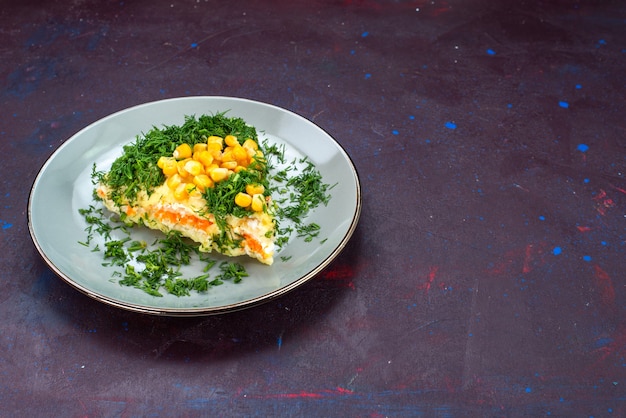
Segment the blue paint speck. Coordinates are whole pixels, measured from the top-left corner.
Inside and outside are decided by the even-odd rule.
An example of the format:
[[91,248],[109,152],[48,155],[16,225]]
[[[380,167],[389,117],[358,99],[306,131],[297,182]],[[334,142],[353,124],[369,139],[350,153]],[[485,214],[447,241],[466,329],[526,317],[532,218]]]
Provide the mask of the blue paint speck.
[[496,52],[495,51],[491,49],[487,49],[486,52],[487,54],[492,56],[496,54]]
[[580,84],[576,84],[575,88],[578,89],[582,89],[582,85]]
[[410,115],[409,118],[410,120],[414,120],[415,118],[415,116],[414,115]]
[[589,262],[592,260],[592,257],[588,255],[584,255],[583,258],[584,261]]
[[399,131],[397,130],[392,130],[392,134],[395,135],[399,135]]
[[2,224],[2,229],[5,230],[10,228],[14,225],[10,223],[5,221],[0,221]]
[[456,129],[457,125],[453,122],[448,121],[448,122],[445,123],[445,127],[449,129],[454,129],[452,130]]
[[532,392],[532,388],[528,387],[526,387],[525,390],[526,393],[530,393]]
[[606,41],[603,39],[601,39],[597,42],[602,45],[606,45]]
[[558,246],[556,247],[554,247],[553,252],[554,255],[558,255],[562,253],[562,248]]
[[368,33],[370,32],[366,31],[362,33],[361,36],[362,37],[364,38],[368,36],[370,34]]
[[508,103],[507,105],[507,109],[508,107],[509,109],[513,107],[514,106],[510,103]]
[[559,106],[563,108],[567,108],[569,107],[569,103],[565,101],[559,101]]
[[544,221],[545,221],[546,217],[545,219],[545,216],[541,215],[539,216],[539,220]]
[[371,78],[371,74],[370,73],[366,73],[365,75],[365,79],[369,79]]
[[585,144],[580,144],[577,146],[577,150],[584,153],[588,151],[589,150],[589,146]]
[[614,339],[610,338],[598,338],[595,343],[595,347],[598,348],[604,347],[612,343]]
[[590,181],[590,179],[588,178],[586,178],[582,181],[585,183],[589,183]]
[[603,246],[607,246],[608,244],[609,243],[605,241],[601,241],[601,245]]
[[190,47],[193,48],[195,48],[199,45],[196,43],[191,43]]

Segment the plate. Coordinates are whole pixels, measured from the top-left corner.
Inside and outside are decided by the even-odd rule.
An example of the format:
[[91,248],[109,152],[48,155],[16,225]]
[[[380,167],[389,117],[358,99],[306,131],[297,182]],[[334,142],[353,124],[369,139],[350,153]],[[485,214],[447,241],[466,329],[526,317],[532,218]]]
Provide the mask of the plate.
[[[124,309],[149,314],[175,316],[193,316],[214,314],[243,309],[277,298],[308,281],[330,264],[344,248],[355,230],[361,212],[361,193],[358,175],[354,165],[347,153],[328,133],[307,119],[277,106],[241,98],[201,96],[170,99],[143,104],[114,113],[84,128],[61,145],[41,167],[30,192],[28,210],[29,231],[35,246],[48,266],[61,278],[75,288],[96,300]],[[103,265],[103,255],[81,244],[86,238],[86,223],[79,210],[93,205],[91,175],[94,162],[100,170],[107,169],[122,152],[122,147],[154,127],[182,124],[186,115],[216,114],[222,112],[231,117],[240,117],[257,128],[260,137],[284,147],[286,159],[307,157],[318,169],[325,183],[336,186],[330,190],[331,198],[327,206],[320,206],[308,214],[306,222],[314,222],[321,226],[320,239],[309,242],[293,236],[276,254],[274,265],[267,266],[245,257],[230,258],[244,265],[249,275],[241,282],[212,287],[207,291],[180,297],[164,293],[163,297],[154,297],[141,290],[119,284],[112,276],[116,268]],[[159,234],[144,228],[133,228],[133,238],[146,239],[142,235]],[[190,269],[196,268],[201,275],[200,266],[191,264]]]

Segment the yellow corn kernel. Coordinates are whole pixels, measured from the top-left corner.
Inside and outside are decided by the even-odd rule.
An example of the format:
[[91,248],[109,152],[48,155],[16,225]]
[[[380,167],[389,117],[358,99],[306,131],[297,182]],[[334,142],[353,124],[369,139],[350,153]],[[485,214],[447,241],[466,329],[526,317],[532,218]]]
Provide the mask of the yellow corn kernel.
[[246,151],[248,155],[249,160],[252,161],[253,157],[254,158],[257,151],[251,148],[247,147],[243,147]]
[[199,152],[198,158],[197,160],[203,164],[206,167],[210,166],[213,162],[214,158],[210,151],[207,150]]
[[249,138],[245,140],[242,146],[245,148],[247,148],[251,149],[255,151],[258,150],[258,144],[253,140]]
[[208,172],[210,178],[215,182],[219,182],[225,180],[229,175],[229,170],[225,168],[220,167],[212,169],[209,173]]
[[240,165],[247,166],[249,162],[249,158],[248,153],[244,147],[240,146],[237,146],[233,147],[232,152],[234,158]]
[[234,147],[234,146],[239,145],[239,143],[236,137],[232,135],[227,135],[226,137],[225,135],[224,141],[228,147],[229,146]]
[[186,172],[193,176],[196,176],[204,173],[204,167],[202,163],[198,161],[194,160],[189,160],[184,164],[184,168]]
[[195,154],[199,152],[207,150],[207,144],[205,143],[198,143],[193,146],[193,154]]
[[182,178],[179,174],[175,174],[171,176],[166,180],[167,187],[168,186],[171,190],[175,190],[182,182]]
[[190,159],[184,159],[186,160],[181,160],[177,162],[177,169],[178,173],[182,178],[186,178],[188,175],[189,174],[185,168],[185,164],[189,161],[193,161]]
[[207,150],[211,151],[218,150],[216,151],[221,151],[223,148],[223,146],[221,142],[208,142],[207,145]]
[[238,165],[237,161],[225,161],[220,164],[220,167],[225,168],[229,170],[233,170],[234,171]]
[[157,162],[157,166],[162,169],[165,163],[170,157],[161,156]]
[[195,199],[203,198],[202,197],[202,193],[199,189],[195,188],[195,189],[189,192],[189,197]]
[[218,163],[221,162],[222,158],[222,152],[219,150],[211,150],[208,152],[210,152],[213,158],[214,162]]
[[252,202],[252,196],[246,193],[240,192],[235,197],[235,203],[239,206],[243,208],[249,207]]
[[207,145],[210,150],[211,148],[212,147],[219,147],[220,151],[223,147],[223,138],[222,138],[218,136],[211,136],[207,138]]
[[192,150],[189,144],[185,143],[184,143],[176,147],[176,148],[173,153],[174,158],[178,160],[180,160],[193,157],[192,156]]
[[222,154],[221,159],[222,162],[232,161],[236,161],[233,154],[232,149],[228,149],[227,147]]
[[236,173],[240,173],[239,172],[246,169],[246,167],[239,165],[238,165],[232,170]]
[[176,160],[172,157],[162,157],[158,160],[160,161],[156,164],[162,169],[164,175],[168,177],[172,175],[177,173],[177,164]]
[[214,187],[214,181],[209,178],[209,176],[205,174],[201,174],[199,175],[198,175],[193,178],[193,182],[197,187],[200,191],[204,192],[206,189]]
[[264,194],[256,194],[252,196],[251,209],[256,212],[260,212],[263,211],[265,204],[265,199],[263,195]]
[[178,185],[174,191],[174,197],[178,200],[184,200],[189,197],[188,196],[188,184],[186,183],[182,183]]
[[265,190],[264,186],[261,184],[250,184],[246,185],[246,193],[250,194],[251,195],[262,194],[266,191]]

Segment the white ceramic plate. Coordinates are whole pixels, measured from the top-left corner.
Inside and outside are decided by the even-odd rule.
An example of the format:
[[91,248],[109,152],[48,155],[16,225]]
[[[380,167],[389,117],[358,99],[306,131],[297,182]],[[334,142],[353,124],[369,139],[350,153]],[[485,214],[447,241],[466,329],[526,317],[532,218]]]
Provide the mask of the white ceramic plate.
[[[279,107],[245,99],[225,97],[186,97],[147,103],[112,114],[79,131],[56,150],[42,167],[31,189],[28,208],[28,226],[35,246],[49,267],[65,281],[90,297],[111,305],[142,313],[176,316],[208,315],[246,308],[278,297],[302,284],[324,269],[343,249],[356,228],[361,209],[361,195],[358,174],[348,155],[330,135],[307,119]],[[123,145],[133,142],[137,135],[148,132],[152,127],[183,124],[185,115],[213,114],[226,111],[228,117],[240,117],[257,128],[260,137],[285,147],[287,159],[306,156],[313,162],[327,184],[337,184],[330,192],[332,197],[327,206],[321,206],[309,213],[306,221],[321,225],[320,238],[309,242],[293,236],[279,251],[272,266],[266,266],[244,256],[234,259],[245,266],[249,276],[237,284],[229,283],[211,288],[205,293],[193,292],[191,296],[178,297],[164,293],[163,297],[150,296],[141,290],[119,284],[111,275],[116,268],[103,266],[103,254],[78,243],[85,240],[87,223],[78,211],[92,204],[91,166],[96,163],[99,170],[107,168],[121,154]],[[131,234],[139,240],[159,233],[136,227]],[[190,273],[201,273],[201,266],[192,264]]]

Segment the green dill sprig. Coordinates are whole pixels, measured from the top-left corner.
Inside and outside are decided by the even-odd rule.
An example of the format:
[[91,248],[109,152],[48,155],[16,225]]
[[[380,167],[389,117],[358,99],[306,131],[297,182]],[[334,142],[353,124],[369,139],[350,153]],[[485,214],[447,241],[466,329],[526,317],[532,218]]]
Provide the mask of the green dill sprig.
[[[304,238],[304,242],[310,242],[319,235],[321,227],[315,223],[306,224],[305,220],[310,211],[322,205],[326,206],[331,198],[330,190],[336,185],[330,185],[324,182],[321,174],[309,159],[304,157],[293,161],[286,167],[272,175],[272,180],[280,185],[273,188],[273,192],[284,197],[276,200],[276,225],[277,237],[274,244],[280,248],[287,243],[291,234],[295,229],[297,237]],[[282,228],[281,223],[287,220],[293,222],[294,228],[287,226]],[[304,165],[300,170],[296,170],[297,164]],[[299,171],[297,175],[290,175],[293,170]]]
[[241,282],[242,278],[249,276],[242,264],[238,263],[222,262],[219,267],[221,273],[216,278],[221,281],[227,280],[231,280],[235,283]]
[[[176,231],[168,233],[164,238],[158,239],[150,246],[144,241],[131,240],[128,228],[121,220],[107,220],[101,208],[90,207],[78,210],[88,223],[88,240],[79,244],[90,247],[96,233],[104,239],[104,266],[123,267],[123,270],[115,270],[112,274],[112,278],[117,278],[120,285],[134,287],[156,297],[163,297],[163,291],[176,296],[189,296],[191,291],[206,292],[210,287],[222,284],[224,280],[231,280],[236,283],[248,275],[242,264],[224,262],[219,266],[220,272],[215,278],[210,278],[210,271],[217,264],[216,260],[199,251],[199,244],[191,242]],[[181,267],[192,264],[195,256],[204,265],[203,274],[196,277],[188,278],[182,277]],[[110,232],[115,230],[121,230],[127,235],[120,239],[114,239]],[[91,251],[101,251],[97,243]],[[130,263],[133,259],[137,266]]]
[[312,242],[313,238],[318,236],[320,232],[320,227],[317,223],[303,224],[301,223],[296,226],[297,236],[299,237],[303,237],[305,242]]

